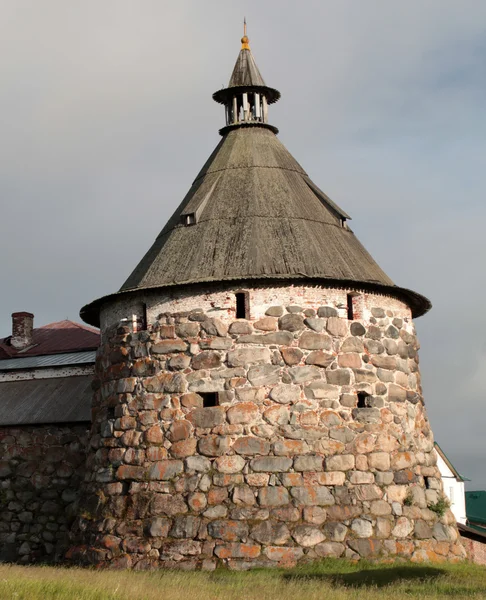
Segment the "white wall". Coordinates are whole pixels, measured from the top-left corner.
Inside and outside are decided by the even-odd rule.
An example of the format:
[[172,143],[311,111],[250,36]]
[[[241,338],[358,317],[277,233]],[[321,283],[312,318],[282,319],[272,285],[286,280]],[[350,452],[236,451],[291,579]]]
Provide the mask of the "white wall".
[[451,504],[451,509],[458,523],[466,524],[466,516],[465,491],[464,482],[458,481],[453,473],[442,458],[438,452],[437,455],[438,459],[437,464],[442,477],[444,492],[448,498]]

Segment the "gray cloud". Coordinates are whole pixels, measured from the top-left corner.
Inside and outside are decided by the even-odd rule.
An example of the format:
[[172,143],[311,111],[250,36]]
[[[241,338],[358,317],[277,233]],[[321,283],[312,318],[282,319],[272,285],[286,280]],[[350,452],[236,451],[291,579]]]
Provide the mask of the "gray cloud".
[[430,296],[435,309],[416,323],[422,344],[421,363],[427,406],[436,437],[461,472],[473,479],[472,488],[486,488],[483,400],[486,371],[485,320],[480,304],[486,290],[482,266],[486,253],[483,231],[486,156],[485,77],[486,4],[482,1],[426,0],[403,3],[380,0],[334,2],[271,0],[191,2],[104,0],[69,3],[59,0],[2,0],[0,31],[0,178],[2,282],[0,300],[0,323],[5,334],[10,328],[10,311],[33,310],[38,325],[67,317],[76,319],[81,305],[120,286],[171,214],[218,140],[223,113],[210,94],[227,82],[240,46],[242,10],[246,12],[253,53],[267,83],[282,90],[282,100],[272,108],[271,121],[281,128],[281,139],[318,184],[353,216],[352,226],[358,236],[395,281]]

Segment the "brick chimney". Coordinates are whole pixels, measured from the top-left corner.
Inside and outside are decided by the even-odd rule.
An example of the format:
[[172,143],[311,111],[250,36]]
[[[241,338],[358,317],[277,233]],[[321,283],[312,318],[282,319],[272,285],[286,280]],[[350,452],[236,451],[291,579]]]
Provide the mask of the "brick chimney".
[[10,342],[12,347],[18,350],[21,350],[33,344],[33,324],[34,314],[27,312],[17,312],[12,314],[12,334]]

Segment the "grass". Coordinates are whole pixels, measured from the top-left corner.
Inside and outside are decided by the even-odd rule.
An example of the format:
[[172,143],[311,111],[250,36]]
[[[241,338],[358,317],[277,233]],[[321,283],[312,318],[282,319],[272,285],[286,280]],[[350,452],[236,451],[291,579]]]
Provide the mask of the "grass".
[[161,600],[304,600],[358,600],[385,599],[390,600],[415,599],[486,599],[486,568],[470,564],[443,564],[436,566],[406,563],[392,564],[351,563],[347,561],[326,560],[318,563],[289,570],[276,569],[272,570],[262,569],[244,573],[219,570],[212,573],[171,571],[140,572],[126,571],[102,571],[45,567],[27,567],[0,565],[0,599],[5,600]]

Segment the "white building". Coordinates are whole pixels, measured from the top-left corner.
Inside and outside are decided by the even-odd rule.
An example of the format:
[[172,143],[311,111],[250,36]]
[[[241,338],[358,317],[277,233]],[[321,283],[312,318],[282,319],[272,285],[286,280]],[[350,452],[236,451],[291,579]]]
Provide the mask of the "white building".
[[466,521],[465,487],[464,485],[465,479],[458,472],[449,460],[437,443],[435,443],[435,447],[438,457],[437,465],[440,471],[443,483],[444,492],[449,500],[452,511],[458,523],[465,525]]

